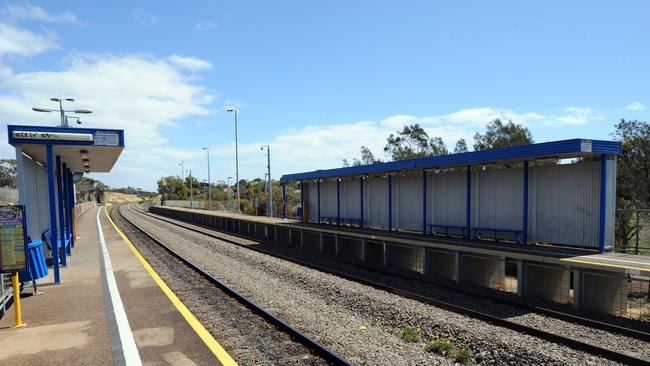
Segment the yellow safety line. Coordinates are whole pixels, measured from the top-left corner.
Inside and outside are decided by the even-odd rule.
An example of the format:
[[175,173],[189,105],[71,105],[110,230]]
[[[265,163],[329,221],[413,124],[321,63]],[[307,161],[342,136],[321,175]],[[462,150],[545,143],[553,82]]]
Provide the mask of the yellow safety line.
[[628,269],[633,269],[643,271],[650,271],[650,269],[630,266],[621,265],[609,264],[600,262],[596,262],[583,260],[568,258],[563,258],[562,261],[566,261],[579,263],[610,267]]
[[236,366],[238,365],[219,343],[213,337],[208,331],[165,283],[151,266],[119,228],[108,214],[105,205],[104,210],[107,217],[113,226],[152,278],[178,310],[188,323],[211,351],[224,366]]

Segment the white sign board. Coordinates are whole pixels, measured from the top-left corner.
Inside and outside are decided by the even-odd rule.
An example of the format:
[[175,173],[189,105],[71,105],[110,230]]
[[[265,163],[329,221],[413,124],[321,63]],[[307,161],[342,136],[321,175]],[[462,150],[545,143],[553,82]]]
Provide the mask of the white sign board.
[[22,131],[13,131],[13,139],[40,140],[44,140],[67,141],[93,141],[93,135],[85,133],[75,133],[53,132],[44,132]]

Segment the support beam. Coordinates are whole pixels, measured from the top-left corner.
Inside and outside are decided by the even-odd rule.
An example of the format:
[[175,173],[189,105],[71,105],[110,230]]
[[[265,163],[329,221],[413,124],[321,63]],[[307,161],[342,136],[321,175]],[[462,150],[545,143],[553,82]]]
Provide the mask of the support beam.
[[317,180],[317,218],[319,225],[321,222],[321,204],[320,185],[320,180]]
[[466,190],[466,222],[465,239],[469,239],[471,237],[470,233],[471,227],[471,189],[471,166],[467,166]]
[[392,232],[392,175],[388,173],[388,230]]
[[[59,223],[59,237],[61,241],[61,246],[63,250],[63,253],[61,257],[61,263],[63,267],[67,267],[67,256],[65,244],[66,234],[65,229],[65,215],[64,202],[63,179],[63,171],[61,162],[61,158],[58,154],[56,157],[56,166],[57,172],[56,176],[57,182],[57,203]],[[53,242],[51,247],[56,248],[57,246],[57,242]]]
[[67,249],[66,253],[69,255],[71,254],[72,240],[72,208],[70,190],[71,192],[71,186],[69,178],[69,169],[67,168],[67,164],[63,163],[62,177],[63,181],[65,206],[64,204],[66,233],[69,238],[70,236],[70,245]]
[[341,219],[340,212],[340,185],[341,179],[339,178],[338,177],[336,181],[337,195],[337,226],[340,226],[340,217]]
[[286,183],[283,183],[282,186],[283,205],[283,217],[286,221],[287,217],[286,192]]
[[422,173],[422,203],[423,201],[422,208],[422,231],[423,235],[427,235],[427,174],[425,170],[423,170]]
[[362,228],[364,227],[364,178],[360,176],[360,218],[359,227]]
[[606,203],[607,169],[607,155],[603,154],[601,157],[600,196],[599,224],[599,240],[598,244],[599,248],[599,252],[602,253],[605,251],[605,233],[606,211]]
[[52,145],[47,145],[46,148],[48,175],[49,210],[50,212],[50,231],[52,247],[53,268],[54,276],[54,283],[59,285],[60,281],[59,258],[59,253],[57,247],[57,241],[58,237],[57,232],[56,207],[56,193],[54,184],[55,176],[54,172],[55,168],[55,161],[53,155],[53,150]]
[[522,226],[522,241],[523,245],[527,245],[528,241],[527,237],[528,229],[528,190],[529,162],[525,160],[523,171],[524,176],[523,183],[523,203]]

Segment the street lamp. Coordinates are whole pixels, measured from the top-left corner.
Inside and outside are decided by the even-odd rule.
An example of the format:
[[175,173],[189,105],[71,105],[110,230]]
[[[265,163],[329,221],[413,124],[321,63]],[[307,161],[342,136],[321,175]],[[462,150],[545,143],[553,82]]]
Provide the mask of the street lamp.
[[177,165],[181,166],[181,178],[183,182],[184,180],[184,163],[182,159],[181,162],[178,164]]
[[66,125],[68,125],[67,121],[69,120],[67,119],[76,119],[76,123],[80,125],[82,124],[82,122],[80,118],[80,117],[69,116],[65,116],[66,121]]
[[188,170],[189,174],[190,190],[190,208],[193,209],[193,184],[192,173],[191,169]]
[[259,149],[263,151],[265,146],[267,149],[267,154],[268,186],[268,215],[269,217],[273,217],[272,195],[272,182],[271,175],[270,154],[270,146],[268,145],[262,145]]
[[237,109],[233,108],[229,108],[226,112],[232,113],[234,112],[235,131],[236,153],[236,169],[237,191],[237,205],[238,203],[237,211],[241,214],[240,193],[239,179],[238,168],[238,137],[237,114]]
[[209,148],[205,147],[203,147],[202,150],[206,150],[207,159],[208,175],[208,184],[209,204],[209,208],[211,211],[212,205],[212,197],[211,184],[210,171]]
[[231,199],[231,194],[230,187],[231,187],[230,183],[230,179],[232,179],[232,177],[227,177],[227,185],[228,203],[228,207],[231,208],[232,208]]
[[52,98],[49,100],[59,103],[59,109],[52,109],[33,107],[32,110],[39,112],[52,112],[59,111],[61,118],[61,127],[65,127],[65,128],[69,127],[67,121],[67,117],[66,119],[65,113],[70,112],[80,114],[88,114],[93,112],[89,110],[64,110],[62,106],[62,101],[64,100],[70,102],[76,101],[72,98]]

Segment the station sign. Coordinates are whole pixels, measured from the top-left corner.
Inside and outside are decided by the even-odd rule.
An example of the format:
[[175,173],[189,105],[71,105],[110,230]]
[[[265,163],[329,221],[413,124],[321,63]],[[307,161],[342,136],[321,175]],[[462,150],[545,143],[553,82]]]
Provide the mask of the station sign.
[[10,273],[22,271],[27,269],[27,250],[26,221],[25,208],[21,205],[14,205],[10,206],[0,206],[0,273]]
[[23,131],[13,131],[12,135],[14,139],[33,140],[42,140],[65,141],[93,141],[93,135],[86,133],[78,133],[56,132],[45,132]]

